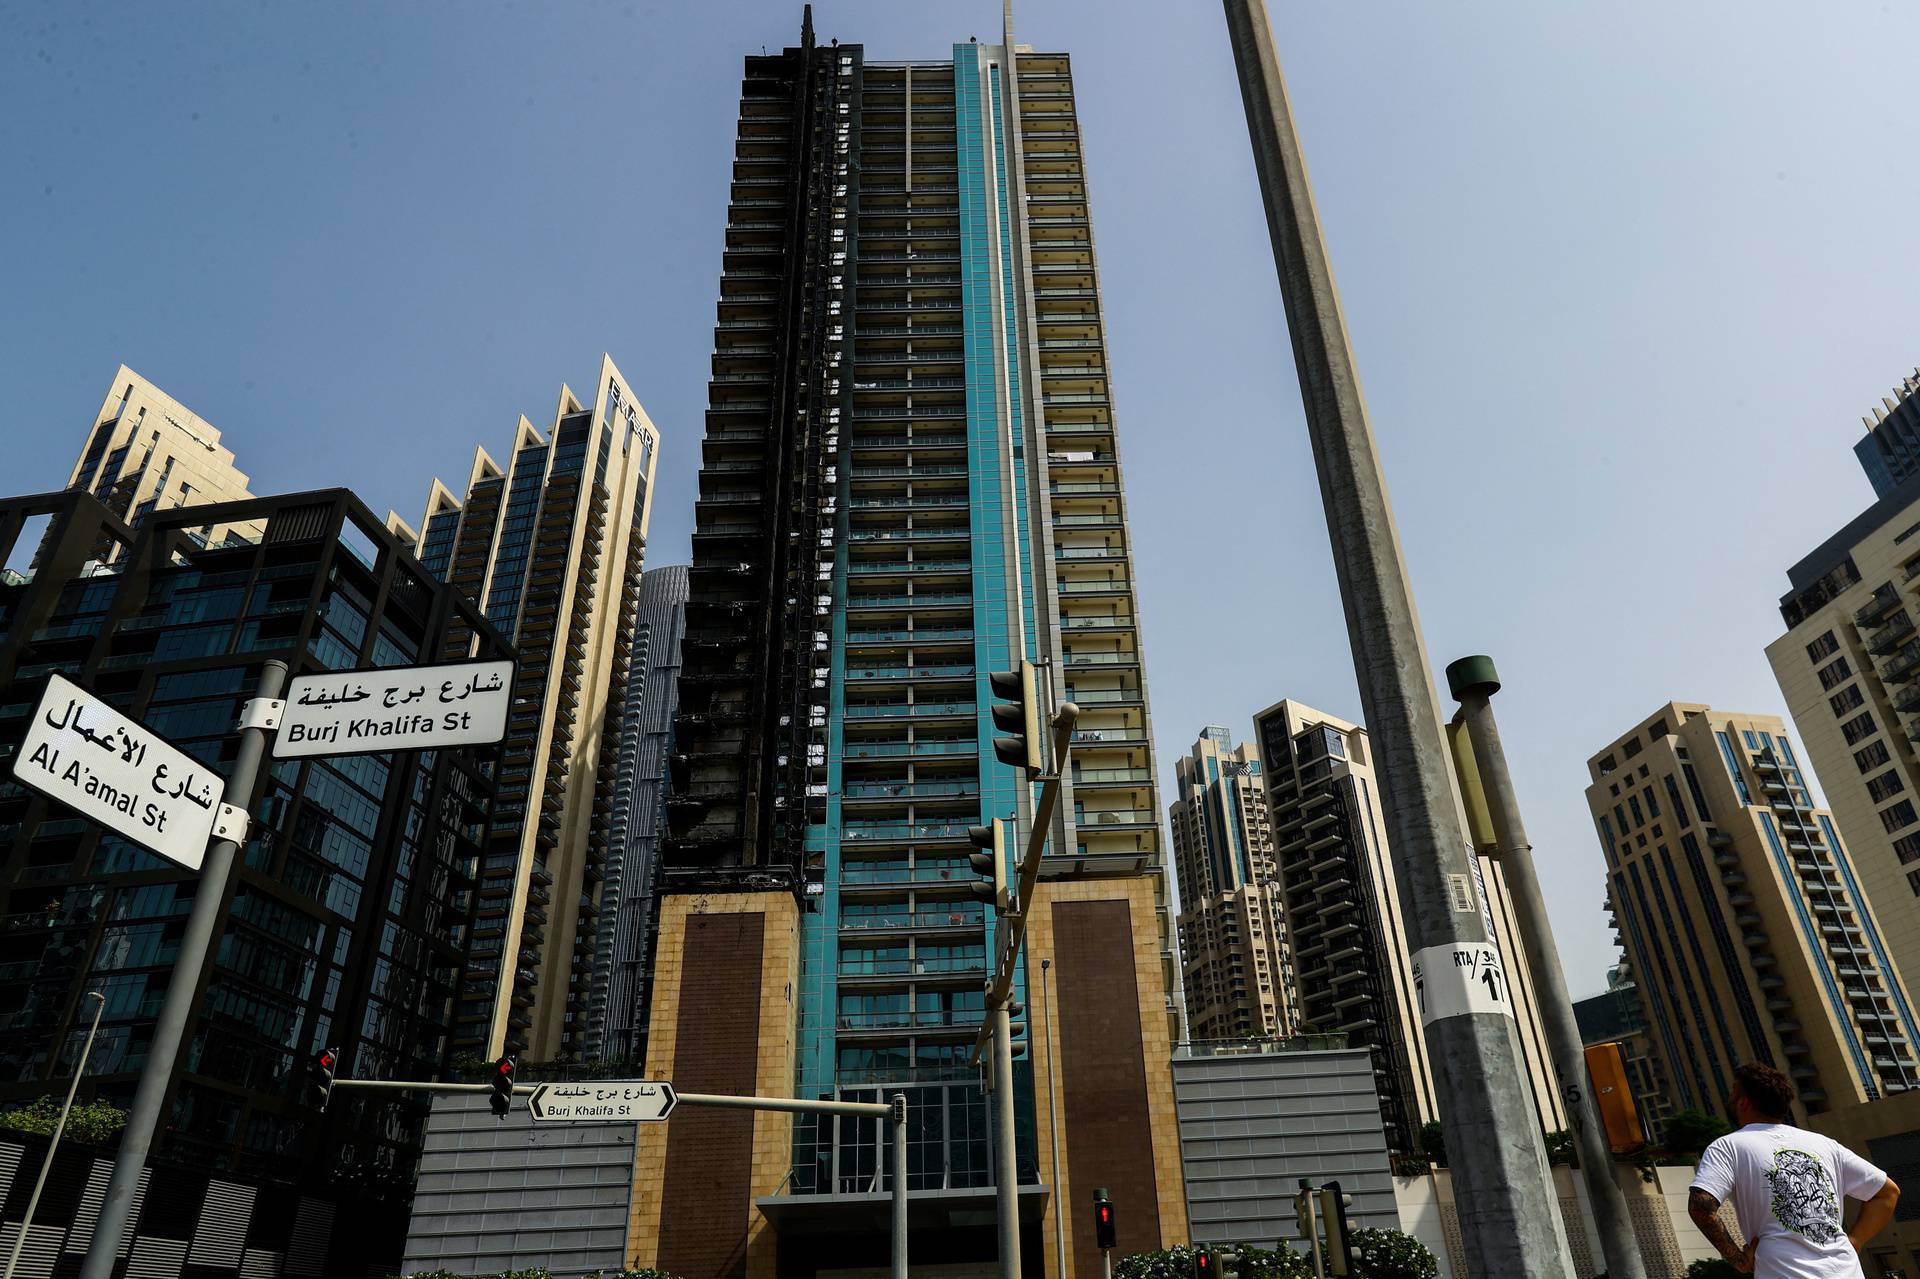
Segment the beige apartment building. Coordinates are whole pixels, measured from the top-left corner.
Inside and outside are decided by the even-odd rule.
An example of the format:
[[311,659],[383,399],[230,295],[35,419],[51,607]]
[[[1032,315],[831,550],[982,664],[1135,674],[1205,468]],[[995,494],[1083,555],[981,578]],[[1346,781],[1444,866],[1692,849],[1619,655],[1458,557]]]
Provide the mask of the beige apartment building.
[[[1408,964],[1410,952],[1367,729],[1288,699],[1257,713],[1254,720],[1279,873],[1278,882],[1296,992],[1297,1031],[1346,1033],[1350,1044],[1370,1048],[1391,1149],[1412,1152],[1422,1124],[1439,1117]],[[1523,1058],[1543,1132],[1564,1129],[1567,1118],[1555,1084],[1530,974],[1515,928],[1514,907],[1496,865],[1479,860],[1481,902],[1509,973]]]
[[1779,605],[1788,630],[1767,648],[1769,661],[1839,828],[1843,830],[1859,876],[1858,890],[1874,908],[1892,964],[1911,982],[1920,971],[1920,686],[1920,479],[1904,481],[1788,571],[1791,588]]
[[1780,718],[1715,711],[1703,704],[1675,702],[1661,708],[1590,758],[1587,796],[1606,856],[1608,903],[1650,1026],[1673,1104],[1720,1113],[1735,1067],[1748,1060],[1771,1064],[1793,1078],[1806,1115],[1904,1090],[1920,1081],[1913,1045],[1919,1041],[1907,992],[1887,958],[1886,941],[1829,812],[1815,806]]
[[605,358],[593,397],[583,402],[563,386],[550,428],[543,434],[522,417],[505,467],[477,448],[463,500],[436,479],[419,533],[417,554],[430,572],[467,592],[518,652],[519,664],[492,828],[478,877],[479,908],[456,1020],[456,1048],[490,1056],[509,1050],[539,1061],[583,1050],[616,781],[659,436],[610,358]]
[[1277,878],[1277,863],[1258,751],[1249,744],[1234,746],[1227,728],[1209,725],[1187,755],[1176,762],[1176,795],[1168,808],[1180,906],[1177,924],[1190,1039],[1198,1041],[1280,1037],[1293,1033],[1293,975]]
[[[234,454],[220,443],[221,433],[185,406],[122,364],[116,373],[66,487],[91,493],[114,514],[137,528],[151,511],[250,499],[249,477],[236,468]],[[210,525],[195,532],[202,542],[219,542],[231,535],[254,541],[258,527],[217,528]],[[103,558],[110,559],[115,552],[103,547]]]

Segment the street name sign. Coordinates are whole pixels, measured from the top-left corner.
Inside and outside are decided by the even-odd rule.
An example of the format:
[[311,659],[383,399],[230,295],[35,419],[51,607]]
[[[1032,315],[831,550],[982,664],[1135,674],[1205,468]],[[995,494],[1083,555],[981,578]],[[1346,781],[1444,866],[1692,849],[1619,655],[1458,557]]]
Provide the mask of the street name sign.
[[607,1080],[575,1083],[539,1084],[528,1098],[529,1111],[536,1122],[660,1122],[668,1118],[678,1099],[671,1084],[665,1081],[625,1081]]
[[224,779],[203,764],[58,673],[52,674],[12,763],[15,780],[170,861],[197,872],[204,860],[224,789]]
[[511,700],[514,663],[510,660],[488,661],[301,675],[290,682],[272,752],[275,759],[378,753],[497,743],[504,739]]

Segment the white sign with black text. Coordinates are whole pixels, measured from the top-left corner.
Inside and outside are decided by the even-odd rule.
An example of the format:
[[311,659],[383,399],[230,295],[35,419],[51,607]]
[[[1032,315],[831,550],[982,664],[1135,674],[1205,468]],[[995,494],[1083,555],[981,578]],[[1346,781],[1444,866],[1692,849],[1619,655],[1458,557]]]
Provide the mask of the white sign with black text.
[[665,1081],[629,1081],[605,1080],[574,1083],[539,1084],[528,1098],[529,1112],[534,1120],[540,1122],[593,1122],[612,1123],[665,1121],[679,1100],[671,1084]]
[[1455,943],[1428,947],[1412,953],[1411,966],[1415,997],[1423,1028],[1440,1019],[1464,1014],[1492,1013],[1515,1017],[1512,993],[1498,948],[1490,943]]
[[52,674],[13,761],[13,776],[20,783],[63,804],[142,847],[193,871],[203,863],[225,786],[224,779],[203,764],[58,673]]
[[512,693],[513,661],[496,660],[405,668],[385,668],[298,676],[289,686],[272,753],[277,758],[365,754],[497,743],[505,738]]

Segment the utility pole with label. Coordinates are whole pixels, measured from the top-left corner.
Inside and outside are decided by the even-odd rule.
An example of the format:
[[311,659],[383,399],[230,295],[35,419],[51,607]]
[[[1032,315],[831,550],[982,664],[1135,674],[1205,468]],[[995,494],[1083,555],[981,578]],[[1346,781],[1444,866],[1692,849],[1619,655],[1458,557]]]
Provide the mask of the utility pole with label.
[[1554,1068],[1560,1086],[1610,1279],[1648,1279],[1595,1095],[1589,1086],[1584,1045],[1572,1006],[1533,856],[1490,702],[1501,686],[1492,659],[1478,654],[1455,661],[1445,669],[1450,691],[1459,703],[1469,745],[1457,753],[1463,774],[1470,770],[1484,800],[1484,819],[1490,826],[1492,850],[1514,900],[1516,916]]
[[1397,890],[1414,955],[1424,972],[1424,1025],[1433,1079],[1450,1148],[1475,1151],[1474,1159],[1455,1161],[1453,1180],[1469,1274],[1476,1279],[1574,1279],[1511,1007],[1484,957],[1493,937],[1441,732],[1439,707],[1386,486],[1281,70],[1264,0],[1223,0],[1240,83],[1358,680],[1389,825]]

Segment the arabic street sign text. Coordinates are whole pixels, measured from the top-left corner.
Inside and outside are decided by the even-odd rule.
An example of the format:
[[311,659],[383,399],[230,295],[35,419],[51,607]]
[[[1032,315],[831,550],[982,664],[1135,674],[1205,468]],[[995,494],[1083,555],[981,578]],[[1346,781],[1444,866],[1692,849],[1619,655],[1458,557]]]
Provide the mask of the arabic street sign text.
[[657,1122],[665,1120],[674,1108],[677,1097],[671,1084],[665,1081],[622,1081],[605,1080],[574,1083],[540,1084],[528,1098],[529,1110],[534,1120],[540,1122]]
[[513,676],[511,660],[303,675],[292,680],[272,752],[275,758],[344,755],[497,743],[505,737]]
[[57,673],[52,675],[13,761],[13,778],[151,851],[195,871],[204,859],[225,781],[200,762]]

